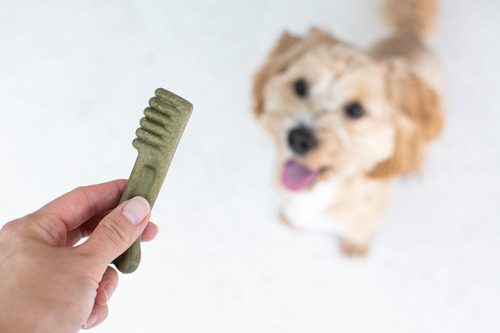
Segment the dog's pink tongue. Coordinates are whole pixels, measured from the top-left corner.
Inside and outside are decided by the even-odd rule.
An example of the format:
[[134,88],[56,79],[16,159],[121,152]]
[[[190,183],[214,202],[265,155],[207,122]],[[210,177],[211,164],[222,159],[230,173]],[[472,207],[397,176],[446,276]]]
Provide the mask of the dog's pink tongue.
[[284,165],[282,173],[282,182],[286,188],[292,191],[299,191],[309,187],[314,181],[318,174],[318,172],[310,169],[300,164],[293,160],[290,160]]

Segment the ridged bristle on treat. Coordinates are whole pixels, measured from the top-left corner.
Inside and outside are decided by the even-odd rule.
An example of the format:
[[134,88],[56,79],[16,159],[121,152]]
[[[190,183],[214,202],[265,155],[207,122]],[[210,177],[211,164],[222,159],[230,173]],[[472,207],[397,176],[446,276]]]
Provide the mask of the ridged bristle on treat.
[[156,149],[162,149],[168,141],[166,138],[174,134],[170,129],[179,127],[179,122],[184,122],[189,116],[192,109],[192,104],[184,99],[166,90],[160,88],[155,91],[155,96],[149,100],[149,106],[144,111],[145,117],[141,119],[140,123],[141,127],[136,132],[137,138],[132,145],[138,149],[144,144],[151,146]]
[[191,103],[188,101],[179,96],[172,93],[162,88],[159,88],[155,90],[155,96],[159,98],[163,101],[170,104],[181,113],[186,112],[190,113],[191,112],[193,107]]

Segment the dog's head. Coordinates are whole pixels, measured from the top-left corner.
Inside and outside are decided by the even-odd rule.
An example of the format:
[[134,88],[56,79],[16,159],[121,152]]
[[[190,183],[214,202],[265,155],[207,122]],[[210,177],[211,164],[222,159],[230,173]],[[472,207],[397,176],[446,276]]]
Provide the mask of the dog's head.
[[336,175],[365,174],[369,177],[390,177],[417,170],[420,165],[425,143],[439,133],[442,125],[438,95],[400,61],[382,62],[318,29],[312,29],[305,37],[299,37],[284,33],[255,77],[253,86],[254,112],[259,121],[272,135],[276,143],[283,184],[287,189],[297,191],[311,188],[317,181]]

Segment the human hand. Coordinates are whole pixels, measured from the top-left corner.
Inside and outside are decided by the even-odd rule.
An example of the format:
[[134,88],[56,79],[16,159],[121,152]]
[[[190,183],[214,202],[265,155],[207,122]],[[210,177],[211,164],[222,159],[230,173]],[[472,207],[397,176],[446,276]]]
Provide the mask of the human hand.
[[[0,332],[5,333],[69,333],[78,332],[80,328],[94,327],[106,318],[108,311],[107,302],[118,284],[118,273],[108,265],[129,247],[141,234],[144,241],[153,239],[157,233],[157,226],[149,222],[150,206],[144,198],[137,197],[116,206],[126,185],[126,180],[118,180],[102,184],[78,188],[56,199],[35,212],[6,224],[0,231]],[[78,246],[74,246],[80,239],[89,236],[85,243]]]

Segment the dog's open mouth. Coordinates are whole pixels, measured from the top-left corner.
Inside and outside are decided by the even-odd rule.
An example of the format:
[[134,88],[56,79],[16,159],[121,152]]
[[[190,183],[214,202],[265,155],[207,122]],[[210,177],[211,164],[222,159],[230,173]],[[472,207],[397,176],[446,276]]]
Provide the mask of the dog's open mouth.
[[314,184],[316,180],[323,170],[322,169],[314,170],[307,167],[303,165],[292,159],[286,162],[282,170],[282,182],[285,188],[291,191],[301,191],[309,188]]

